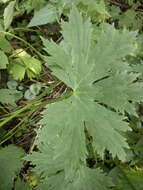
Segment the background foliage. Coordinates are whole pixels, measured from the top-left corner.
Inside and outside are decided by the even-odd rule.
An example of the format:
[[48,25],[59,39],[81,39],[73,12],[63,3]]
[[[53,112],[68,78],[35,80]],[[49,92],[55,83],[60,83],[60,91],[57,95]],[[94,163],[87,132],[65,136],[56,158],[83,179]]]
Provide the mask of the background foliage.
[[143,125],[143,108],[142,104],[143,96],[143,16],[143,0],[73,0],[0,0],[0,124],[0,171],[0,190],[48,190],[72,190],[102,190],[112,189],[119,190],[143,190],[143,185],[142,179],[143,175]]

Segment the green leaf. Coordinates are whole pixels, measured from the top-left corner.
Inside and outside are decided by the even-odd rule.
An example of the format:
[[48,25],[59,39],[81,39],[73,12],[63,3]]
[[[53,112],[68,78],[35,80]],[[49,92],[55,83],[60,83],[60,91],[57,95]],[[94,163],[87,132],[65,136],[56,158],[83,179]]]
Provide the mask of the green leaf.
[[19,84],[15,81],[12,80],[7,82],[7,87],[10,89],[16,89],[18,85]]
[[16,90],[8,89],[0,89],[0,102],[6,104],[12,105],[15,106],[16,105],[15,102],[19,100],[21,97],[22,99],[22,92]]
[[21,160],[24,155],[24,153],[22,149],[12,145],[10,145],[0,150],[0,171],[2,171],[0,175],[0,189],[3,190],[8,190],[12,189],[13,184],[14,180],[14,179],[19,172],[22,166],[23,165]]
[[12,73],[12,75],[15,81],[16,80],[22,80],[24,78],[26,70],[24,66],[19,64],[13,63],[15,64],[10,64],[9,69],[11,75]]
[[38,95],[41,89],[41,85],[36,83],[34,84],[33,84],[30,86],[30,90],[33,94]]
[[29,27],[40,25],[44,25],[45,24],[54,22],[56,19],[57,18],[56,9],[54,6],[48,5],[47,6],[39,10],[40,11],[35,12],[34,16],[30,22],[28,26]]
[[7,30],[11,24],[11,23],[13,19],[14,14],[14,10],[15,2],[17,1],[11,1],[5,9],[4,12],[4,16],[3,14],[4,18],[4,24],[5,30]]
[[34,99],[36,96],[37,95],[33,94],[29,89],[27,90],[26,90],[24,94],[24,98],[30,100]]
[[10,43],[6,40],[4,36],[0,34],[0,49],[7,53],[8,52],[9,52],[13,49]]
[[[97,94],[96,98],[99,102],[103,102],[104,104],[108,105],[113,108],[117,111],[124,113],[124,111],[127,111],[128,113],[136,115],[135,108],[133,102],[140,102],[143,98],[143,84],[135,83],[134,81],[138,79],[136,78],[140,75],[134,74],[128,74],[125,72],[121,72],[123,73],[117,73],[111,77],[107,78],[104,80],[102,80],[97,83],[95,83],[95,89],[101,93]],[[132,103],[129,102],[132,101]]]
[[137,11],[135,11],[131,9],[128,10],[120,15],[119,20],[119,26],[121,27],[125,27],[126,25],[126,28],[132,28],[132,30],[138,30],[140,29],[142,25],[142,21],[141,17],[142,15],[139,16],[136,12]]
[[16,57],[10,65],[9,68],[10,73],[12,74],[14,79],[17,80],[22,80],[24,77],[26,73],[28,77],[29,78],[31,79],[36,77],[40,74],[41,70],[41,62],[37,59],[33,57],[23,50],[19,49],[18,49],[14,52],[16,53]]
[[94,49],[93,50],[93,55],[96,61],[96,80],[101,79],[109,75],[109,71],[117,72],[130,70],[127,61],[123,61],[123,58],[128,55],[134,56],[136,51],[136,46],[134,46],[135,41],[136,43],[136,38],[137,32],[129,32],[128,30],[124,29],[123,31],[117,30],[115,29],[113,25],[106,24],[102,24],[100,29],[100,33],[98,37],[97,35],[97,43]]
[[7,65],[9,64],[8,59],[4,52],[2,51],[0,51],[0,69],[6,69]]
[[6,41],[5,34],[3,32],[4,30],[3,26],[0,22],[0,32],[1,30],[0,35],[0,49],[7,53],[11,52],[13,49],[11,45],[7,39]]
[[142,62],[140,63],[139,63],[135,65],[132,66],[133,70],[134,71],[141,74],[143,77],[143,62]]
[[[119,95],[112,100],[118,105],[118,110],[111,109],[112,104],[110,100],[109,104],[107,100],[113,96],[111,93],[118,92],[127,99],[123,99],[123,104],[128,105],[129,100],[137,102],[142,100],[142,86],[133,82],[138,76],[127,72],[131,70],[129,64],[124,61],[127,55],[134,55],[136,48],[134,44],[137,32],[130,32],[126,30],[121,31],[117,30],[112,26],[108,24],[101,25],[101,29],[95,41],[92,40],[92,25],[89,19],[83,19],[75,7],[73,7],[69,17],[69,22],[62,22],[62,27],[63,41],[58,45],[52,41],[42,39],[46,50],[51,56],[47,56],[47,66],[51,69],[53,74],[65,83],[71,90],[68,97],[63,95],[64,100],[50,105],[43,111],[43,117],[39,123],[41,127],[37,131],[37,136],[35,144],[40,152],[34,152],[26,158],[31,161],[36,166],[35,170],[38,174],[42,174],[43,183],[47,184],[48,189],[48,180],[55,174],[63,170],[64,180],[62,180],[61,189],[75,189],[79,190],[88,189],[107,189],[108,186],[106,182],[99,181],[100,172],[96,170],[87,169],[86,162],[88,155],[85,130],[86,129],[91,137],[93,150],[103,159],[105,150],[109,151],[113,158],[118,157],[121,161],[126,161],[126,152],[125,150],[129,148],[124,133],[130,129],[125,121],[126,117],[118,111],[127,110],[126,106],[119,106],[120,102],[116,103],[116,100],[120,101]],[[58,190],[60,185],[55,186],[53,185],[50,190]],[[106,95],[108,96],[106,101],[107,105],[103,102]],[[123,83],[123,85],[120,85],[118,90],[118,83]],[[59,184],[58,177],[56,178],[57,184]],[[124,79],[129,81],[124,84]],[[78,171],[81,178],[78,178]],[[63,178],[60,174],[60,179]]]
[[106,186],[112,185],[111,180],[110,178],[103,174],[101,170],[99,169],[90,169],[86,167],[81,167],[75,174],[74,178],[73,179],[73,184],[72,182],[68,183],[64,183],[64,177],[65,179],[64,172],[61,172],[48,178],[46,182],[45,180],[42,184],[39,185],[37,189],[40,190],[47,190],[47,188],[50,190],[64,190],[62,189],[71,190],[95,190],[95,186],[97,190],[107,190]]

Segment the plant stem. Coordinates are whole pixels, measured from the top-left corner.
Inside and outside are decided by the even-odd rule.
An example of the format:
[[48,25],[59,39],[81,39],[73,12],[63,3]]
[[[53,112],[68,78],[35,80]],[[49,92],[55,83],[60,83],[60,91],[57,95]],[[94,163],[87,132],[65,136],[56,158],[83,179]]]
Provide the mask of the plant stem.
[[39,57],[40,58],[43,60],[44,60],[44,56],[38,51],[35,49],[37,48],[35,48],[29,43],[23,39],[13,34],[8,32],[0,31],[0,33],[2,33],[6,35],[10,36],[17,39],[18,40],[19,40],[32,49]]
[[56,84],[52,85],[35,99],[30,102],[30,103],[23,107],[9,114],[10,115],[2,119],[4,120],[0,122],[0,127],[1,127],[14,118],[15,118],[19,115],[25,111],[31,109],[29,108],[34,108],[37,102],[43,97],[47,94],[51,92],[51,90],[52,90],[60,84],[59,80]]
[[[20,127],[24,125],[26,120],[28,120],[29,116],[36,111],[41,108],[49,104],[50,104],[61,101],[70,97],[71,95],[72,97],[73,92],[69,92],[71,93],[67,93],[62,96],[58,98],[49,100],[42,103],[40,103],[36,105],[35,104],[31,107],[32,106],[28,107],[24,107],[24,109],[20,109],[19,111],[21,112],[18,112],[18,114],[22,112],[20,111],[25,111],[25,109],[30,108],[32,108],[27,112],[26,113],[26,117],[12,129],[5,135],[3,140],[0,142],[0,146],[1,145],[12,137],[17,131],[14,131],[19,127]],[[6,122],[10,121],[8,119],[13,119],[16,115],[17,114],[16,112],[13,116],[12,114],[12,117],[8,118],[6,121],[4,119],[4,122]],[[31,103],[30,105],[32,105]]]

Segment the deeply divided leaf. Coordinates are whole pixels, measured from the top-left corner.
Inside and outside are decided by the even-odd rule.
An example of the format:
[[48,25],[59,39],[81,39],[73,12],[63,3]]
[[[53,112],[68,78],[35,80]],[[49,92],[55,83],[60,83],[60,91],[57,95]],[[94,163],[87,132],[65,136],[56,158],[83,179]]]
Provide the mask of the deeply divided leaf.
[[[40,123],[41,127],[37,132],[37,138],[35,143],[40,152],[34,152],[26,158],[32,161],[36,166],[35,170],[45,178],[40,189],[44,189],[48,188],[52,190],[62,189],[69,190],[73,189],[82,190],[91,190],[96,188],[96,190],[106,189],[108,185],[108,177],[104,176],[99,169],[91,169],[86,166],[86,161],[88,154],[86,143],[86,136],[85,131],[87,130],[92,139],[92,145],[94,149],[103,159],[106,149],[114,158],[117,157],[122,161],[126,161],[126,149],[128,149],[128,145],[123,134],[129,129],[128,124],[125,120],[124,111],[130,112],[131,107],[132,113],[136,113],[131,103],[142,101],[142,86],[134,82],[138,76],[130,72],[130,68],[124,59],[128,55],[133,55],[136,49],[134,42],[136,38],[136,32],[119,31],[109,24],[100,26],[102,29],[93,43],[92,40],[92,26],[90,20],[83,19],[75,7],[71,11],[69,22],[63,22],[62,27],[63,41],[58,45],[52,41],[42,39],[46,50],[50,55],[47,59],[47,66],[52,70],[53,74],[61,80],[72,89],[71,96],[61,102],[49,105],[43,113],[43,117]],[[51,183],[55,179],[55,185],[50,185]],[[60,185],[60,179],[64,182]],[[111,97],[113,101],[109,101]]]

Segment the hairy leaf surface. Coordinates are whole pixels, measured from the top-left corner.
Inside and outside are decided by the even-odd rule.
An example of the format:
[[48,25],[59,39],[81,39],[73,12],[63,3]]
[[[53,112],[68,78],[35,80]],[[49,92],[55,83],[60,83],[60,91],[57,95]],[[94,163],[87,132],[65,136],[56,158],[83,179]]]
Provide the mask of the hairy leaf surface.
[[[125,72],[121,72],[123,73],[116,73],[115,75],[111,76],[105,80],[102,80],[95,84],[95,89],[101,92],[96,96],[96,100],[105,104],[108,105],[113,108],[117,111],[120,111],[121,113],[125,113],[123,112],[126,111],[131,114],[136,114],[135,109],[135,105],[134,107],[133,102],[141,102],[139,101],[143,99],[142,87],[143,89],[143,84],[138,83],[134,83],[134,82],[138,76],[139,75],[133,74],[128,74]],[[132,103],[129,102],[133,101],[132,102]]]
[[[75,174],[75,175],[73,179],[73,183],[69,182],[64,182],[64,177],[65,179],[64,172],[61,172],[55,175],[50,177],[40,185],[38,186],[38,190],[46,190],[47,188],[47,186],[49,190],[58,190],[56,189],[63,190],[95,190],[95,188],[98,190],[98,189],[107,190],[105,186],[112,185],[112,184],[109,177],[105,176],[100,169],[92,169],[85,167],[81,167]],[[103,184],[104,182],[104,186]]]
[[[125,116],[118,113],[129,109],[130,105],[129,100],[134,102],[142,100],[142,87],[138,88],[140,84],[133,83],[136,79],[138,75],[129,74],[130,68],[123,58],[128,55],[133,55],[136,49],[134,44],[136,32],[120,31],[116,30],[112,25],[103,25],[103,28],[94,42],[91,42],[92,38],[92,28],[90,20],[83,19],[76,8],[72,8],[68,23],[62,22],[62,31],[64,40],[58,45],[52,41],[42,39],[46,50],[50,55],[47,59],[47,66],[51,68],[52,72],[56,76],[72,89],[71,96],[61,102],[49,105],[43,113],[43,117],[39,124],[42,126],[37,132],[36,144],[40,152],[34,152],[26,158],[31,161],[37,166],[35,169],[38,173],[42,173],[45,178],[43,183],[48,185],[52,175],[58,172],[64,172],[64,174],[57,174],[61,177],[52,176],[57,179],[57,184],[59,184],[59,178],[64,179],[61,189],[73,189],[81,190],[86,189],[98,189],[96,190],[106,189],[108,185],[101,179],[99,170],[92,170],[86,167],[86,160],[88,153],[86,143],[85,130],[87,130],[93,140],[92,144],[96,152],[103,158],[105,150],[109,151],[113,157],[117,157],[123,161],[126,159],[126,150],[128,145],[123,134],[129,129],[128,125],[125,121]],[[113,97],[113,104],[109,99],[113,93],[121,93],[121,97]],[[50,186],[51,190],[56,189],[60,189],[58,186]],[[128,81],[118,87],[118,83],[123,83],[125,79]],[[73,178],[79,174],[80,178]],[[83,178],[90,179],[86,182]],[[116,108],[114,112],[112,108]]]

